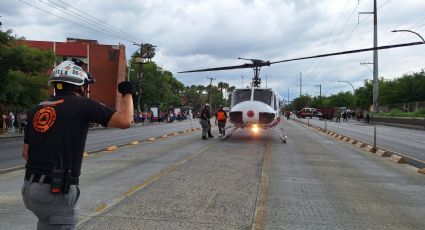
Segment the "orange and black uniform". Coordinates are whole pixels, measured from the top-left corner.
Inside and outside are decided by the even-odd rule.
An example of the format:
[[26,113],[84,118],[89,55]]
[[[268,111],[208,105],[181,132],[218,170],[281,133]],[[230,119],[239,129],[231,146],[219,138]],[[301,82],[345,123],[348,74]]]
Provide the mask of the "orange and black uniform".
[[[29,123],[26,127],[24,141],[28,146],[28,159],[26,165],[25,179],[22,189],[23,200],[26,207],[38,217],[37,229],[74,229],[78,221],[78,208],[77,204],[80,194],[78,185],[86,139],[90,123],[93,122],[107,126],[115,110],[107,108],[101,104],[90,99],[78,96],[71,92],[64,92],[40,104],[33,109],[29,117]],[[61,180],[66,181],[57,186],[57,178],[68,178]]]
[[223,109],[219,109],[216,113],[215,115],[218,122],[219,133],[224,136],[225,134],[225,129],[224,129],[227,119],[227,114]]
[[106,107],[99,103],[88,98],[80,97],[71,92],[63,92],[63,93],[41,103],[33,109],[29,117],[29,123],[26,128],[25,132],[24,143],[29,145],[28,154],[28,160],[26,164],[27,173],[49,175],[54,168],[66,168],[69,166],[73,177],[79,177],[80,173],[83,154],[87,135],[90,123],[97,123],[106,127],[115,110]]

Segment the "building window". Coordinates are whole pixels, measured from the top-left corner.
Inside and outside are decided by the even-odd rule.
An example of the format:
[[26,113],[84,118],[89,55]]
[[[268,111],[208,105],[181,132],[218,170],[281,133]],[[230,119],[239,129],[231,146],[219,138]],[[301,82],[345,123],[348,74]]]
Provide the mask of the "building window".
[[116,58],[116,51],[114,50],[109,50],[108,54],[109,58],[110,61],[114,61]]

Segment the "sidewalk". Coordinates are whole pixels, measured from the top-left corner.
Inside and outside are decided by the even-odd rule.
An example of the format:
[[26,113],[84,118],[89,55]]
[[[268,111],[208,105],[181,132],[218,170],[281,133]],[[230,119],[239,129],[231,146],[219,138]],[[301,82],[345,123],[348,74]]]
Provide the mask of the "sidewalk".
[[13,130],[8,130],[7,132],[3,133],[0,134],[0,139],[13,138],[18,137],[22,137],[24,136],[24,132],[20,133],[19,134],[19,130],[11,131]]
[[[16,128],[15,131],[8,130],[7,132],[3,133],[0,134],[0,139],[13,138],[22,137],[24,136],[24,132],[21,133],[20,134]],[[139,127],[155,125],[158,125],[171,124],[166,122],[160,122],[162,123],[155,122],[157,123],[135,123],[131,124],[132,128],[134,126]],[[92,126],[94,127],[90,127],[89,130],[103,129],[107,129],[105,127],[99,126]],[[182,121],[179,122],[190,121],[191,120],[182,120]],[[195,120],[192,121],[195,122]],[[180,121],[176,121],[178,122]],[[197,121],[196,122],[197,124]]]

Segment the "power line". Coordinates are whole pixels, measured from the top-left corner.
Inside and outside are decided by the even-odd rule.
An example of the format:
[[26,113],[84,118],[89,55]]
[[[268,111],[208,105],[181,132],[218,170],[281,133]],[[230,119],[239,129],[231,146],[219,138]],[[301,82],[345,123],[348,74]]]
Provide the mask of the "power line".
[[[76,13],[74,13],[87,20],[83,20],[85,21],[90,21],[96,24],[95,26],[99,25],[110,31],[111,31],[110,27],[111,28],[113,33],[117,33],[125,36],[124,37],[124,38],[129,39],[130,42],[137,43],[145,43],[143,40],[116,28],[93,16],[92,16],[88,13],[80,10],[60,0],[56,1],[60,2],[65,5],[82,13],[84,14]],[[157,49],[158,53],[158,55],[162,56],[164,60],[170,62],[174,64],[176,64],[176,62],[168,57],[170,56],[160,49]],[[45,0],[50,2],[52,2],[51,3],[64,9],[65,10],[67,10],[67,8],[58,5],[49,0]],[[96,21],[90,19],[85,16],[85,15],[96,20]],[[57,9],[63,12],[68,14],[67,12],[59,9]],[[41,0],[38,1],[42,2]],[[136,40],[138,41],[133,41]]]
[[[326,42],[327,43],[329,43],[331,40],[335,32],[337,27],[339,24],[340,19],[345,12],[351,0],[348,0],[344,8],[336,21],[336,22],[332,30],[331,34]],[[308,73],[313,65],[319,60],[315,59],[307,68],[307,70],[306,72]],[[319,54],[320,53],[324,52],[325,48],[323,45],[321,50],[320,48]]]
[[[351,36],[356,29],[357,29],[360,24],[372,15],[373,14],[370,14],[364,18],[361,20],[360,20],[358,24],[356,24],[348,35],[344,40],[343,43],[338,47],[341,48],[342,48]],[[329,58],[320,70],[316,75],[316,76],[320,76],[326,67],[329,63],[334,57]],[[392,0],[388,0],[382,4],[378,7],[378,10],[382,8],[390,2]],[[356,8],[359,6],[358,4]]]
[[[108,31],[111,35],[114,35],[124,39],[131,42],[135,42],[137,41],[133,40],[126,36],[112,30],[90,19],[89,19],[83,15],[76,13],[72,11],[69,11],[61,6],[57,5],[57,4],[50,1],[46,2],[40,0],[38,1],[50,7],[68,15],[72,17],[74,17],[75,16],[79,18],[77,19],[83,22],[91,25],[95,27],[96,28]],[[50,2],[51,2],[51,4],[47,3]]]
[[[27,5],[44,12],[45,13],[52,15],[70,23],[87,28],[87,29],[101,33],[118,39],[122,39],[131,42],[135,43],[134,39],[131,39],[127,36],[122,35],[122,33],[116,32],[112,31],[105,26],[101,25],[101,26],[98,25],[99,23],[93,21],[93,23],[87,21],[91,21],[82,15],[74,12],[70,12],[77,16],[78,14],[77,20],[80,20],[80,22],[63,17],[54,13],[48,11],[48,10],[38,7],[27,2],[22,0],[18,0],[21,2]],[[167,58],[168,55],[164,52],[159,49],[157,49],[159,55],[163,57],[163,59],[171,63],[176,64],[174,60]],[[65,11],[40,0],[42,3],[61,12],[69,15],[73,17],[69,12]],[[86,23],[88,22],[92,26],[88,26],[82,23]],[[80,18],[81,17],[85,18],[85,20]],[[91,16],[89,17],[96,18],[92,16]],[[63,8],[64,7],[60,6],[59,7]],[[55,5],[58,6],[56,3]],[[100,21],[99,19],[96,20]]]
[[[348,23],[352,17],[359,6],[360,4],[360,0],[348,17],[343,25],[343,26],[339,31],[336,37],[332,43],[327,50],[327,52],[326,53],[330,51],[337,41],[338,41],[339,37],[346,27]],[[314,72],[315,69],[319,68],[319,67],[323,61],[321,60],[320,60],[318,65],[315,66],[309,73],[310,73]],[[328,59],[326,63],[322,66],[324,67],[320,67],[323,70],[319,71],[322,72],[325,67],[326,67],[330,60]],[[317,73],[316,76],[319,76]],[[351,35],[352,31],[350,34]]]
[[49,12],[48,11],[33,5],[22,0],[17,0],[25,4],[42,11],[49,14],[57,17],[69,22],[86,28],[94,31],[102,33],[106,35],[108,35],[119,39],[123,39],[120,37],[118,37],[114,35],[106,33],[106,32],[89,27],[85,25],[66,18],[60,16],[56,14]]
[[[71,5],[70,5],[63,1],[59,0],[56,0],[61,3],[63,3],[62,4],[82,13],[95,20],[96,21],[101,23],[108,27],[113,29],[114,30],[121,32],[121,33],[133,38],[135,38],[137,41],[138,39],[137,37],[123,31],[115,27],[110,25],[103,21],[93,16],[92,16],[88,13],[76,8]],[[51,2],[50,0],[47,1]],[[84,15],[83,17],[85,18]]]

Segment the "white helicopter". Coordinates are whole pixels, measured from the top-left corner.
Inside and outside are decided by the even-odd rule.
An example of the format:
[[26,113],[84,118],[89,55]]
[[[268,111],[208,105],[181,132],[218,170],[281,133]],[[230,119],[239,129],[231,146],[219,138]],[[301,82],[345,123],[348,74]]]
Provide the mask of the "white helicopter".
[[277,127],[280,122],[280,111],[283,101],[279,94],[274,89],[261,87],[261,79],[259,76],[261,66],[268,65],[271,63],[256,59],[252,59],[238,58],[240,59],[252,61],[252,64],[246,64],[239,66],[222,67],[210,69],[196,70],[180,72],[178,73],[192,72],[209,71],[242,68],[248,68],[252,67],[254,70],[254,76],[251,83],[251,86],[247,88],[238,88],[233,91],[230,96],[231,99],[229,115],[229,120],[232,125],[226,133],[227,134],[221,138],[225,139],[232,135],[237,129],[249,128],[254,134],[258,133],[261,129],[269,129],[273,131],[286,143],[287,137],[283,130]]
[[234,66],[228,66],[177,72],[180,73],[201,72],[227,70],[247,68],[253,68],[254,74],[250,88],[243,88],[235,89],[231,95],[231,107],[229,113],[229,117],[230,121],[233,125],[223,138],[226,138],[230,136],[237,130],[241,128],[251,128],[252,132],[254,133],[258,132],[260,128],[265,129],[269,129],[277,133],[285,144],[287,141],[287,137],[283,129],[278,129],[277,126],[280,121],[280,112],[282,99],[277,92],[269,88],[260,88],[261,82],[259,75],[261,67],[279,63],[316,58],[340,55],[363,52],[377,50],[419,45],[425,45],[425,40],[420,36],[422,40],[421,42],[406,43],[369,48],[352,50],[304,57],[271,62],[254,59],[237,58],[244,60],[248,60],[252,62]]

